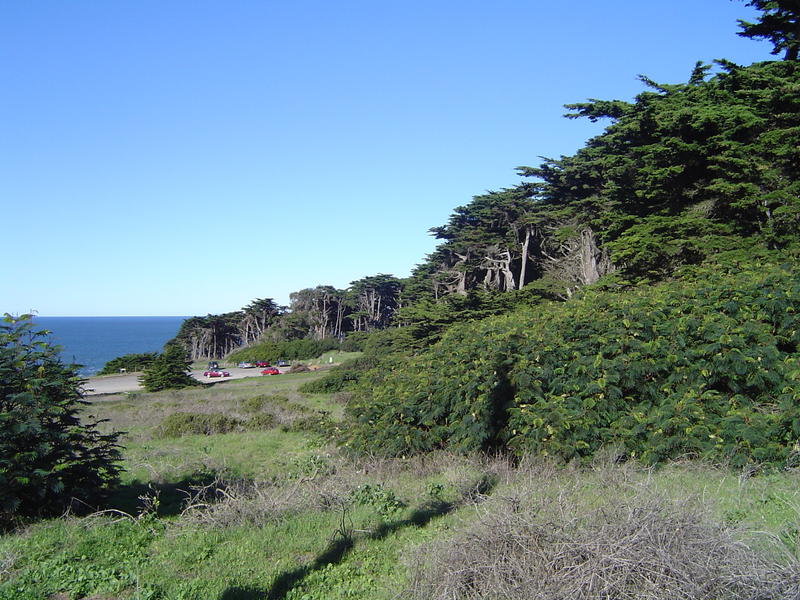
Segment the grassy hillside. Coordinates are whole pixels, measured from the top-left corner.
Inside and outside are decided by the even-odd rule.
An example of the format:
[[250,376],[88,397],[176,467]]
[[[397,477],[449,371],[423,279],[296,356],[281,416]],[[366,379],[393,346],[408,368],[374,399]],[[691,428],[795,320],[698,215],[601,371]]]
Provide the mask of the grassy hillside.
[[520,461],[436,452],[411,458],[378,459],[350,456],[329,442],[349,395],[300,393],[296,388],[321,376],[318,372],[226,382],[210,389],[128,394],[99,399],[89,408],[109,421],[106,426],[125,430],[125,480],[106,506],[34,524],[0,536],[0,599],[21,600],[49,598],[136,599],[476,598],[494,594],[510,598],[553,597],[596,597],[604,586],[613,597],[742,597],[757,590],[773,597],[794,597],[800,578],[797,556],[800,481],[795,470],[757,477],[698,464],[671,464],[656,472],[633,465],[617,466],[615,454],[603,454],[582,468],[522,457]]

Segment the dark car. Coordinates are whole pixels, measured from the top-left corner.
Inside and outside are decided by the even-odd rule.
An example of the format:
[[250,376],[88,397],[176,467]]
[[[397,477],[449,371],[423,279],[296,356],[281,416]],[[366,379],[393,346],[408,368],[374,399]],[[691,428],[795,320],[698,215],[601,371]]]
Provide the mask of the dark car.
[[279,375],[280,371],[275,367],[267,367],[261,371],[261,375]]
[[269,367],[271,366],[270,362],[266,361],[256,361],[256,366],[260,368],[263,367]]
[[288,362],[284,360],[280,360],[277,362],[277,366],[280,367],[286,367],[290,366]]

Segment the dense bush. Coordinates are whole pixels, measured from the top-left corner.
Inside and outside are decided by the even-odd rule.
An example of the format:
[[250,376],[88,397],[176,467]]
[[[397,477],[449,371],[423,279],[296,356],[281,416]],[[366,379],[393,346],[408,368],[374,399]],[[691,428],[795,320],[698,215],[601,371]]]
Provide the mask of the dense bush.
[[33,331],[29,316],[14,318],[7,315],[0,326],[0,525],[6,524],[18,515],[32,515],[59,512],[73,499],[91,504],[117,479],[120,457],[117,434],[100,434],[97,429],[99,422],[91,417],[81,419],[80,412],[87,403],[82,400],[81,383],[74,368],[63,364],[58,355],[58,349],[48,343],[45,332]]
[[136,353],[126,354],[108,361],[97,375],[104,375],[117,374],[122,369],[132,372],[142,371],[148,367],[156,360],[158,353]]
[[274,362],[282,359],[289,360],[306,360],[317,357],[327,351],[339,349],[340,345],[337,339],[329,338],[318,340],[304,338],[286,341],[274,342],[262,342],[234,352],[228,355],[227,359],[232,362],[265,360]]
[[242,409],[247,412],[261,412],[265,407],[276,404],[284,405],[288,403],[288,398],[281,395],[270,395],[260,394],[260,395],[244,399],[241,403]]
[[303,384],[297,389],[303,393],[333,393],[353,389],[360,379],[361,375],[378,365],[379,359],[373,355],[365,355],[345,362],[331,369],[321,378]]
[[309,414],[296,418],[287,429],[289,431],[313,433],[328,438],[332,438],[336,436],[338,432],[336,424],[331,418],[329,413],[325,411],[314,411]]
[[344,352],[363,352],[364,348],[364,345],[370,334],[368,332],[360,331],[354,331],[347,334],[341,345],[340,349]]
[[261,413],[253,416],[245,422],[244,426],[247,430],[254,431],[265,431],[271,429],[276,426],[276,420],[274,415],[267,413]]
[[238,420],[221,413],[191,413],[179,412],[166,416],[157,429],[157,436],[164,438],[175,438],[187,435],[211,435],[231,432],[238,428],[241,424]]
[[161,438],[177,438],[186,435],[215,435],[219,434],[246,431],[264,431],[271,429],[277,425],[275,415],[268,413],[258,413],[246,419],[238,419],[222,413],[190,413],[180,412],[166,416],[156,430],[156,435]]
[[588,457],[606,444],[620,444],[629,455],[651,464],[687,454],[738,465],[753,462],[784,464],[793,461],[800,433],[800,274],[796,267],[761,264],[700,268],[682,281],[640,287],[621,293],[590,291],[568,303],[524,310],[451,329],[432,349],[410,360],[388,360],[382,368],[371,371],[347,410],[354,427],[349,442],[355,448],[397,454],[446,447],[465,449],[508,448],[569,459]]

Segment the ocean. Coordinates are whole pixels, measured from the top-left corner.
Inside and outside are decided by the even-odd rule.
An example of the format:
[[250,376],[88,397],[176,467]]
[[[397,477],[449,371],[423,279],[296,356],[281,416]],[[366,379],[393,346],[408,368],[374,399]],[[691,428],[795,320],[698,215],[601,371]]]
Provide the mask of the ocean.
[[33,322],[37,329],[45,329],[50,331],[50,341],[62,347],[61,355],[64,362],[82,365],[78,372],[83,376],[95,375],[106,363],[114,358],[131,353],[160,352],[166,342],[175,336],[186,317],[51,317],[35,316]]

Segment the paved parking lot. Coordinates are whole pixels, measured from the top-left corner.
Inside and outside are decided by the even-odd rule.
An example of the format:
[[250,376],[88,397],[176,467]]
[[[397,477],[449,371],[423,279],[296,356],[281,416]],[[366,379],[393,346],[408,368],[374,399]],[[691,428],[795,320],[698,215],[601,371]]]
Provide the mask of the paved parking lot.
[[[140,374],[121,374],[115,375],[89,378],[85,386],[87,396],[135,391],[141,390],[138,380]],[[203,376],[203,370],[195,370],[190,373],[196,379],[204,383],[209,383],[227,380],[261,376],[259,368],[245,369],[234,367],[222,370],[230,372],[230,377],[224,378],[208,378]],[[282,374],[289,369],[286,367],[278,367]]]

